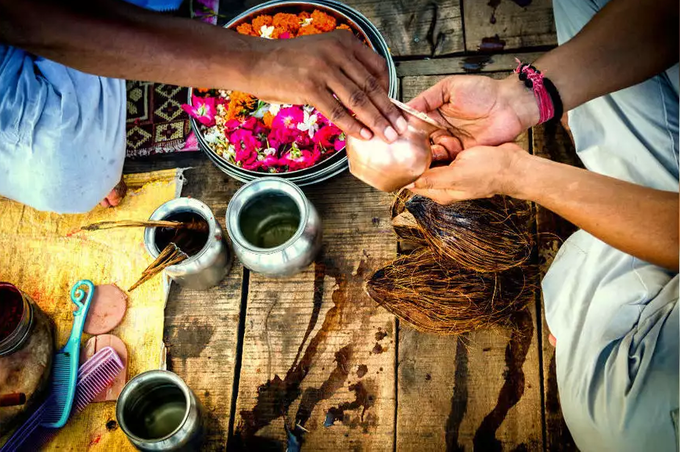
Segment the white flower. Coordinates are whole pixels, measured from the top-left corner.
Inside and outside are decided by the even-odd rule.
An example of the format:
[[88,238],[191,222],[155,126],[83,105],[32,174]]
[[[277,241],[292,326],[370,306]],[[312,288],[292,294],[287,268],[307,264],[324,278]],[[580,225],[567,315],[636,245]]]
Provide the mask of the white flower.
[[309,105],[304,105],[303,108],[304,111],[310,113],[310,114],[314,111],[314,107]]
[[309,18],[304,19],[301,26],[307,26],[311,24],[313,20],[310,16]]
[[269,107],[269,113],[274,116],[276,116],[282,107],[282,105],[281,104],[271,103]]
[[273,26],[269,26],[263,25],[260,30],[260,36],[267,39],[274,39],[272,38],[272,34],[274,31],[275,27]]
[[268,156],[276,154],[276,149],[271,147],[268,147],[262,151],[265,156]]
[[305,110],[304,113],[304,118],[302,122],[297,125],[297,128],[302,131],[307,131],[311,139],[314,135],[319,128],[319,124],[317,124],[318,116],[317,114],[311,114]]
[[207,142],[213,144],[213,143],[217,143],[223,136],[216,128],[210,128],[209,131],[204,134],[204,137]]
[[227,157],[235,158],[236,150],[234,145],[233,144],[229,144],[225,153]]

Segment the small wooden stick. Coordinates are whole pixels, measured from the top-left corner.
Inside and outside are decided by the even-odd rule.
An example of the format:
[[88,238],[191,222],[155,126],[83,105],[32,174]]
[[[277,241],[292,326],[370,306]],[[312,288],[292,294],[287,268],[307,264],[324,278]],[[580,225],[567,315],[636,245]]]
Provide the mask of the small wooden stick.
[[0,395],[0,407],[8,407],[22,405],[26,403],[26,393],[10,393],[6,394]]
[[116,228],[141,227],[156,227],[167,228],[184,229],[207,232],[208,228],[207,223],[193,221],[187,222],[165,221],[149,221],[120,220],[118,221],[106,221],[89,224],[81,227],[80,231],[89,231],[104,230]]
[[175,243],[170,242],[163,250],[155,260],[144,270],[140,279],[131,286],[128,290],[129,293],[159,273],[164,269],[172,265],[174,265],[188,258],[188,255],[179,249]]

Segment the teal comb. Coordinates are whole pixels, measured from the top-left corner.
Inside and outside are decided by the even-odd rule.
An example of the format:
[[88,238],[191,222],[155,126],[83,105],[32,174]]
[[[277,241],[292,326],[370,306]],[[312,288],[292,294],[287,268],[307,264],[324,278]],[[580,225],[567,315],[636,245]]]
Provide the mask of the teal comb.
[[[52,370],[50,394],[54,397],[52,403],[46,408],[41,425],[48,428],[60,428],[64,426],[69,418],[75,395],[81,343],[81,338],[85,322],[95,288],[93,283],[88,280],[81,280],[76,283],[71,290],[71,300],[78,308],[73,314],[74,318],[71,334],[65,346],[55,354]],[[87,293],[83,290],[82,286],[87,287]]]

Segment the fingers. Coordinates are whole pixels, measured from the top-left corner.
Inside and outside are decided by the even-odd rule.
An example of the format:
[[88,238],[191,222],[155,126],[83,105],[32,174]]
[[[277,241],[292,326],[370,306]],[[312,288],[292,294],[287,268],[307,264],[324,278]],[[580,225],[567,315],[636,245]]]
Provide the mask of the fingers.
[[446,151],[448,155],[448,160],[454,160],[459,153],[463,151],[463,146],[459,138],[446,134],[442,134],[436,137],[432,137],[434,144],[443,147]]
[[420,111],[428,113],[437,109],[446,103],[447,95],[445,91],[446,85],[446,79],[441,81],[422,92],[420,94],[406,104]]
[[448,152],[443,146],[439,145],[432,145],[431,148],[432,157],[434,162],[444,162],[450,160]]
[[383,90],[387,91],[389,88],[389,74],[387,64],[385,59],[359,41],[355,39],[354,53],[355,57],[362,63],[371,74],[377,78]]
[[316,108],[327,118],[333,123],[347,134],[356,138],[364,140],[371,139],[373,135],[371,131],[349,114],[344,105],[334,98],[332,92],[328,91],[324,94],[317,95],[313,103]]
[[454,167],[450,166],[445,166],[443,167],[438,167],[432,168],[424,172],[417,180],[407,187],[412,190],[415,189],[451,189],[453,184],[454,173]]
[[[380,89],[377,84],[369,88],[368,91],[359,86],[346,76],[342,74],[338,74],[330,83],[329,87],[336,95],[340,101],[356,114],[357,119],[367,126],[378,136],[382,139],[390,143],[398,138],[398,134],[396,124],[403,122],[400,126],[404,132],[406,129],[406,122],[389,100],[385,92]],[[380,110],[374,103],[369,93],[373,93],[375,97],[383,97],[384,101],[378,100],[374,101],[384,106],[385,102],[395,109],[391,113],[386,113]],[[394,117],[394,127],[389,119],[387,119],[386,115]],[[382,91],[382,96],[379,96],[375,91],[375,89]],[[376,80],[374,77],[370,76],[372,80]]]

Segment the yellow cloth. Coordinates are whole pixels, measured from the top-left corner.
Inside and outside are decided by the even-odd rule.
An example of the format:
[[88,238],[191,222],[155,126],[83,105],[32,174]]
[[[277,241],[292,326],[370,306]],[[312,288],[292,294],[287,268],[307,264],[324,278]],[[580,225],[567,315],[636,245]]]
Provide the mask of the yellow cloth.
[[[81,226],[99,221],[132,220],[146,220],[157,207],[179,195],[181,188],[181,170],[174,169],[143,174],[125,175],[129,193],[117,208],[98,207],[88,214],[74,215],[59,215],[39,211],[0,197],[0,281],[9,281],[30,295],[55,322],[57,334],[56,343],[58,349],[66,343],[72,327],[72,305],[69,294],[72,285],[81,279],[89,279],[95,284],[115,283],[124,290],[131,286],[153,259],[147,254],[143,242],[143,228],[126,228],[100,231],[71,233]],[[147,370],[160,368],[164,359],[163,332],[166,299],[160,275],[144,284],[128,295],[128,308],[122,323],[110,333],[122,338],[128,349],[128,378]],[[90,404],[80,415],[72,419],[48,445],[47,450],[74,450],[111,451],[134,450],[120,428],[107,429],[107,423],[115,419],[115,402]],[[82,341],[83,345],[90,336],[84,333]]]

